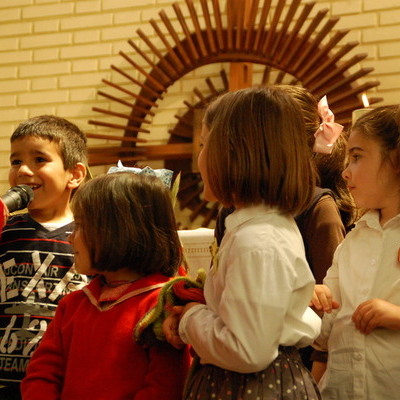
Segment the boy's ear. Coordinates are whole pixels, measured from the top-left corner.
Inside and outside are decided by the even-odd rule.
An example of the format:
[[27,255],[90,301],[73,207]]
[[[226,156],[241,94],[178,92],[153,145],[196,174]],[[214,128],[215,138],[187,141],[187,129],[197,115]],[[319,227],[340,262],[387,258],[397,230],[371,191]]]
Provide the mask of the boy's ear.
[[77,188],[85,179],[87,172],[86,166],[82,163],[77,163],[74,168],[73,167],[70,171],[72,175],[70,180],[68,183],[68,187],[73,190]]

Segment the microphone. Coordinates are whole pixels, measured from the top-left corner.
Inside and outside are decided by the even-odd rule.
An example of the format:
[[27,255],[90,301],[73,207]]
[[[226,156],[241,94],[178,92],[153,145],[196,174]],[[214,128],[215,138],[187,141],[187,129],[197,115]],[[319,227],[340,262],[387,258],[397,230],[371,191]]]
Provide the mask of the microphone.
[[1,198],[2,201],[5,205],[10,213],[26,208],[33,199],[34,195],[33,191],[31,187],[27,185],[22,184],[13,187],[8,190]]

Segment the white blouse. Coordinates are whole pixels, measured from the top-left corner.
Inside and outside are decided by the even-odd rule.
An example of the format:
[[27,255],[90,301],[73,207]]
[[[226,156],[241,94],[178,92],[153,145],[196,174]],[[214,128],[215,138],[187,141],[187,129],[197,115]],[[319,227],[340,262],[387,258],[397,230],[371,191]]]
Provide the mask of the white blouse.
[[314,287],[314,280],[306,260],[302,239],[295,222],[291,217],[285,216],[266,206],[263,205],[237,210],[226,219],[226,231],[215,260],[206,280],[204,292],[207,304],[193,307],[183,316],[179,326],[180,337],[187,343],[191,343],[203,364],[209,363],[228,370],[244,373],[256,372],[264,369],[278,356],[278,345],[303,347],[312,343],[320,332],[320,319],[308,306]]
[[379,328],[366,335],[357,331],[351,319],[355,310],[362,302],[375,298],[383,299],[393,304],[400,305],[400,264],[399,259],[400,237],[400,214],[393,218],[382,227],[379,222],[379,215],[377,211],[370,211],[362,217],[338,248],[334,256],[332,267],[328,271],[324,282],[331,290],[334,298],[342,307],[331,314],[324,315],[321,333],[315,344],[316,349],[329,350],[327,370],[320,383],[323,399],[359,400],[357,399],[387,400],[400,398],[400,331]]

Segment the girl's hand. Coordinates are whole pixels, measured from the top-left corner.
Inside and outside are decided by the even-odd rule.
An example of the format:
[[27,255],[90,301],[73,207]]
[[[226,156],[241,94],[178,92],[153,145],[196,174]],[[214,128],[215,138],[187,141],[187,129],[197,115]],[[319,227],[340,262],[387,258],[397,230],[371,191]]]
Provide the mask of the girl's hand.
[[311,302],[310,302],[309,306],[315,310],[318,313],[326,312],[331,313],[333,309],[336,309],[340,307],[339,303],[333,300],[331,292],[328,286],[320,284],[315,285],[314,291]]
[[163,322],[162,327],[164,335],[166,339],[171,345],[177,349],[181,349],[186,345],[181,339],[179,335],[179,323],[182,312],[184,307],[180,306],[174,306],[171,311],[171,313],[167,316]]
[[368,334],[376,328],[385,328],[393,330],[400,330],[400,307],[384,300],[375,298],[364,302],[359,305],[353,314],[352,319],[356,327],[361,333]]
[[183,306],[176,306],[172,307],[171,313],[163,322],[162,328],[165,337],[168,342],[174,347],[178,349],[182,349],[185,345],[185,344],[181,339],[179,335],[179,323],[182,317],[188,310],[194,306],[201,304],[196,302],[191,302]]

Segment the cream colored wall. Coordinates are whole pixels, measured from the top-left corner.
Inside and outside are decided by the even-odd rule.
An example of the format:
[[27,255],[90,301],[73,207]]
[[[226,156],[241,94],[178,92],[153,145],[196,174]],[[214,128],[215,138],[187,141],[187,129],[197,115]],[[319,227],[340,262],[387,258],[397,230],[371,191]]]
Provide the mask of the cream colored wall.
[[[152,18],[160,20],[158,13],[163,8],[172,19],[174,15],[172,1],[162,0],[0,0],[0,194],[7,189],[9,137],[18,123],[26,118],[41,114],[55,114],[69,119],[79,125],[86,132],[104,132],[87,123],[89,119],[102,119],[99,115],[91,110],[93,106],[108,108],[125,113],[129,111],[125,106],[112,104],[96,94],[99,89],[121,97],[121,93],[110,90],[101,81],[106,79],[127,85],[123,78],[111,70],[110,65],[114,64],[122,68],[127,68],[127,64],[117,53],[122,50],[129,54],[142,65],[147,65],[134,54],[126,39],[137,39],[136,31],[139,27],[148,35],[154,35],[148,21]],[[362,43],[346,57],[366,51],[369,57],[360,64],[364,67],[374,67],[375,71],[363,80],[378,79],[382,84],[375,90],[371,90],[368,95],[384,97],[384,104],[399,102],[400,86],[400,2],[396,0],[342,0],[318,1],[312,13],[322,8],[329,8],[329,14],[342,17],[334,29],[351,28],[351,32],[340,43],[357,40]],[[194,86],[204,87],[204,77],[218,75],[221,65],[205,66],[189,75],[170,88],[152,124],[152,137],[166,138],[165,132],[177,122],[172,116],[184,109],[183,100],[194,101],[192,90]],[[184,13],[188,14],[185,1],[178,0]],[[103,168],[94,168],[94,174],[103,172]],[[125,86],[134,92],[138,92],[137,88]],[[199,0],[194,0],[195,5],[199,8]]]

